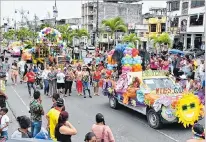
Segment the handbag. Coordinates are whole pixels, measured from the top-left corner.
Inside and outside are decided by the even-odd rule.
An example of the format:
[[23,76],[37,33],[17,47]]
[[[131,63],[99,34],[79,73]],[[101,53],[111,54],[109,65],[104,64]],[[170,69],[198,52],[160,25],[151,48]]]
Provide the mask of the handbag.
[[101,142],[104,142],[105,131],[105,127],[104,125],[102,135]]

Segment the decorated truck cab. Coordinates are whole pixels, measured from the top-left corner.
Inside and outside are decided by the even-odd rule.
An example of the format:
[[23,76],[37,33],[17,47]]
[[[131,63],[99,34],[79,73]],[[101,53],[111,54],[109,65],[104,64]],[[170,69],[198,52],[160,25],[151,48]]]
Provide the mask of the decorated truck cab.
[[146,71],[134,72],[122,73],[119,79],[116,83],[116,85],[113,93],[109,93],[108,98],[109,96],[109,103],[111,108],[117,109],[121,105],[131,109],[140,113],[147,116],[148,123],[151,127],[156,129],[161,127],[164,123],[172,123],[176,122],[181,123],[186,127],[193,125],[197,121],[198,121],[200,117],[203,117],[203,106],[200,100],[197,96],[192,93],[188,92],[184,92],[178,85],[176,85],[172,78],[166,75],[166,72],[162,71],[155,71],[150,70]]

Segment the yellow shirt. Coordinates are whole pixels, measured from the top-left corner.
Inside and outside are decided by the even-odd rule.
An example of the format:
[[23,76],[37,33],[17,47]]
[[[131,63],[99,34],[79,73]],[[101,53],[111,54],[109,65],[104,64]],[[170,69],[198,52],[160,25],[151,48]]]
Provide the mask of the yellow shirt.
[[52,108],[47,114],[47,115],[49,118],[49,126],[50,136],[52,140],[57,141],[55,137],[55,128],[58,122],[59,114],[60,116],[60,111],[54,108]]
[[5,80],[0,80],[0,89],[4,94],[6,90],[5,84]]

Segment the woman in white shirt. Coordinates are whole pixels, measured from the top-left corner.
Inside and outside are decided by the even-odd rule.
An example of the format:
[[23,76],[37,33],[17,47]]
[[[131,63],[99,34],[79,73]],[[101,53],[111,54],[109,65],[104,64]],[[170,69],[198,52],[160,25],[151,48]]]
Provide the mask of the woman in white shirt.
[[42,77],[44,81],[44,94],[48,96],[49,90],[49,86],[48,73],[50,72],[49,67],[50,66],[47,66],[42,73]]
[[59,68],[58,67],[57,80],[57,87],[58,91],[57,89],[58,93],[62,93],[63,90],[65,85],[65,75],[61,69]]

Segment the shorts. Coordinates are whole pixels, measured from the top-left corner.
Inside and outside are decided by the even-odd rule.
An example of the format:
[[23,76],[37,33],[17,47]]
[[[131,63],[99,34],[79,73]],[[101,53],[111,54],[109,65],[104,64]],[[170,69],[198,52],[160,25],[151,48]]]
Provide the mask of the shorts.
[[99,87],[99,80],[93,80],[93,87]]
[[57,89],[64,89],[65,84],[63,83],[57,83]]

